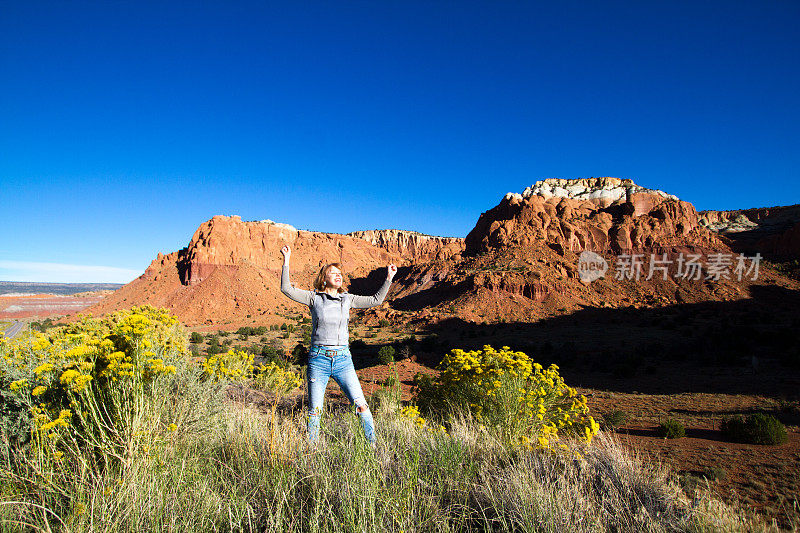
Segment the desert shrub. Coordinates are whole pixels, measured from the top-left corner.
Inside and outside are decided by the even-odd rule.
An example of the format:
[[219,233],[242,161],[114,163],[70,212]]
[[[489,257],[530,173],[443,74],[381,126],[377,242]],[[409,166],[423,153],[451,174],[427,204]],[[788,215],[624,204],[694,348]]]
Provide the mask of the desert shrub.
[[219,330],[218,332],[218,336],[223,337],[227,337],[230,333],[230,332],[223,330]]
[[283,350],[269,344],[265,344],[261,346],[260,355],[265,361],[277,364],[284,367],[286,363],[285,358],[285,354]]
[[203,371],[203,375],[202,379],[209,379],[217,381],[226,380],[236,380],[243,379],[252,374],[254,368],[253,365],[254,355],[248,352],[236,349],[230,349],[230,350],[205,358],[201,362]]
[[390,325],[390,321],[387,319],[385,318],[381,318],[378,323],[379,327],[386,327]]
[[624,425],[628,417],[626,412],[621,410],[613,410],[612,412],[606,413],[602,415],[601,427],[604,429],[615,430]]
[[284,369],[279,364],[271,363],[261,364],[255,368],[253,374],[253,383],[258,388],[272,392],[279,396],[283,396],[294,390],[300,386],[302,382],[298,370],[290,368]]
[[379,359],[382,364],[389,364],[394,362],[395,350],[392,346],[386,346],[379,348],[378,355]]
[[30,329],[34,331],[39,331],[37,332],[45,333],[49,329],[56,326],[54,325],[52,318],[47,318],[40,321],[31,321],[29,325]]
[[308,348],[302,343],[296,344],[291,353],[291,360],[293,364],[301,365],[306,363],[308,359]]
[[771,415],[763,413],[756,413],[746,417],[738,415],[725,419],[722,424],[721,428],[724,434],[733,440],[738,442],[754,444],[774,445],[784,443],[788,438],[784,425],[777,419]]
[[411,357],[412,353],[411,349],[408,345],[404,345],[400,350],[400,358],[403,359],[408,359]]
[[192,332],[190,336],[190,342],[194,344],[196,344],[204,342],[204,338],[203,335],[198,332]]
[[681,421],[673,419],[667,419],[659,425],[657,431],[660,436],[668,439],[681,438],[685,436],[685,427]]
[[243,341],[244,340],[246,340],[249,335],[253,334],[253,329],[250,327],[241,327],[235,332],[239,335],[244,337]]
[[22,406],[31,413],[30,426],[31,443],[39,460],[47,462],[60,461],[66,451],[76,456],[85,447],[102,450],[106,461],[126,462],[133,450],[144,404],[160,380],[169,378],[186,357],[186,342],[182,327],[166,310],[143,306],[114,313],[103,319],[84,318],[79,322],[55,328],[31,338],[0,343],[0,388],[5,399],[9,392],[15,394],[15,404],[4,400],[4,408],[14,405]]
[[252,334],[255,335],[263,335],[267,333],[268,329],[267,327],[262,325],[254,328],[252,328]]
[[724,468],[715,465],[704,468],[703,472],[703,476],[712,481],[720,481],[724,480],[727,476],[727,472]]
[[206,350],[206,354],[209,356],[224,352],[226,350],[219,345],[220,344],[213,344],[208,346]]
[[438,368],[441,372],[437,378],[419,374],[415,381],[418,405],[428,412],[449,410],[453,413],[467,412],[483,424],[502,441],[513,445],[534,443],[540,447],[549,447],[563,434],[577,434],[589,443],[600,427],[589,414],[585,396],[577,396],[576,391],[566,385],[555,364],[546,369],[534,362],[523,352],[516,352],[505,346],[497,350],[486,344],[481,350],[469,351],[454,349],[447,353]]

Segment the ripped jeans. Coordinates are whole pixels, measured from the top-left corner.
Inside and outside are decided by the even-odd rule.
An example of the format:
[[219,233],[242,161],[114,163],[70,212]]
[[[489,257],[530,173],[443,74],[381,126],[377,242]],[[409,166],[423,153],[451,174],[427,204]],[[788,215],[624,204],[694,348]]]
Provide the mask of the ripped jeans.
[[[348,398],[356,407],[356,411],[361,421],[366,439],[372,444],[376,441],[373,418],[365,399],[353,364],[352,357],[348,346],[326,346],[312,345],[309,354],[307,372],[307,384],[309,413],[308,414],[308,435],[311,442],[316,443],[319,436],[320,419],[323,406],[324,395],[330,376],[334,379]],[[333,355],[325,355],[325,350]]]

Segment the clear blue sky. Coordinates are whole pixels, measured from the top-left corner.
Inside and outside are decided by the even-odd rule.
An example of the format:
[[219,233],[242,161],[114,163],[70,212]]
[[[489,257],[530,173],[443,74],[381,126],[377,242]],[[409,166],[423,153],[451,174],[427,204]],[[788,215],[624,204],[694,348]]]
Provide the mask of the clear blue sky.
[[217,214],[238,214],[245,220],[273,219],[304,229],[338,232],[391,227],[449,236],[466,236],[481,213],[496,205],[502,196],[546,177],[617,176],[672,193],[702,209],[727,209],[800,203],[800,1],[619,2],[434,1],[430,2],[40,2],[0,2],[0,280],[79,281],[130,281],[159,253],[183,248],[199,224]]

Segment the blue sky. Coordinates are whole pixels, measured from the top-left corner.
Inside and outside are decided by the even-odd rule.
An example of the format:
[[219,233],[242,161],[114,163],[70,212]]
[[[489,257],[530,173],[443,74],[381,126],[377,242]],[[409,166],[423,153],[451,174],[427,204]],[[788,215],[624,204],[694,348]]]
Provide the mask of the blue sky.
[[338,232],[391,227],[449,236],[466,236],[481,213],[496,205],[502,196],[546,177],[617,176],[672,193],[702,209],[729,209],[799,203],[800,125],[800,1],[757,2],[511,2],[35,2],[0,1],[0,213],[4,236],[0,248],[0,280],[126,282],[140,274],[157,254],[183,248],[199,224],[216,214],[238,214],[245,220],[273,219],[303,229]]

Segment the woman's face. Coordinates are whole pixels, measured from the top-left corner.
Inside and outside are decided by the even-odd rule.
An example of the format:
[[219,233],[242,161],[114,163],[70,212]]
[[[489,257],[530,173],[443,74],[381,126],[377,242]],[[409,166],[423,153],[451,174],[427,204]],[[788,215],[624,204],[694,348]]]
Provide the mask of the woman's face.
[[343,277],[341,271],[337,267],[333,266],[328,269],[325,278],[325,289],[329,288],[338,289],[342,286]]

